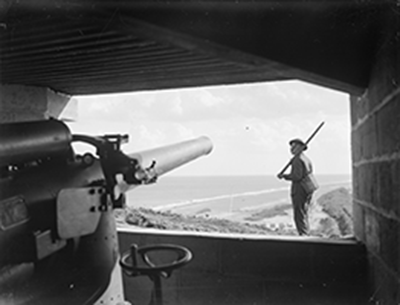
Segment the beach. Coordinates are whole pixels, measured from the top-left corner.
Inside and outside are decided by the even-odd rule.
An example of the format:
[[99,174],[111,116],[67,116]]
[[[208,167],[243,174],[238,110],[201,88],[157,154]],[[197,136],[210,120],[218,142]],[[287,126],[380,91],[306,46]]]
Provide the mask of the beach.
[[[171,209],[164,211],[156,208],[134,207],[129,207],[124,210],[116,211],[117,223],[121,226],[127,225],[168,230],[178,230],[204,232],[213,232],[243,234],[286,235],[297,235],[294,225],[292,207],[288,200],[279,200],[266,205],[251,206],[220,212],[220,209],[209,208],[216,205],[214,201],[213,205],[208,201],[203,204],[186,204],[183,214]],[[332,189],[316,191],[313,201],[310,207],[310,221],[311,235],[327,238],[346,238],[353,235],[352,220],[352,196],[350,187],[340,187]]]

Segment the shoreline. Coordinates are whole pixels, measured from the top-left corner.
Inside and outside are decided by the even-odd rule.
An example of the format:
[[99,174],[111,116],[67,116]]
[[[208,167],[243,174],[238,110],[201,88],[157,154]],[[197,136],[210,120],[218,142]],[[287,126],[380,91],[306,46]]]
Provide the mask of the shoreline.
[[[215,213],[210,207],[206,206],[201,207],[195,206],[185,213],[174,212],[173,210],[167,211],[158,211],[154,209],[138,208],[129,207],[124,213],[120,212],[117,218],[119,223],[127,223],[135,226],[156,228],[212,232],[223,232],[276,235],[297,235],[293,220],[293,215],[291,203],[287,201],[282,200],[270,205],[266,204],[265,207],[233,210],[228,212],[219,212]],[[326,192],[321,190],[314,195],[313,203],[310,208],[310,219],[311,235],[330,238],[336,238],[347,237],[352,234],[352,228],[351,209],[352,203],[351,188],[340,187]]]

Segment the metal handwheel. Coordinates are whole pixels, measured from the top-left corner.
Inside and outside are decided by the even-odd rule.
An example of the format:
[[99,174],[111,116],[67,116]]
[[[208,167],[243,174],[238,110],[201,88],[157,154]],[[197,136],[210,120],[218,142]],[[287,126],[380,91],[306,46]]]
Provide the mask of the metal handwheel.
[[[181,267],[190,262],[192,258],[192,254],[189,249],[181,246],[169,244],[162,244],[150,245],[139,247],[135,244],[132,244],[129,251],[123,253],[120,260],[120,265],[128,276],[132,276],[147,275],[154,283],[154,294],[152,297],[150,304],[162,305],[161,276],[167,278],[172,274],[173,270]],[[167,264],[157,265],[153,263],[148,255],[150,252],[161,251],[167,250],[178,254],[178,258],[172,262]],[[137,254],[141,255],[142,259],[149,267],[137,267]]]

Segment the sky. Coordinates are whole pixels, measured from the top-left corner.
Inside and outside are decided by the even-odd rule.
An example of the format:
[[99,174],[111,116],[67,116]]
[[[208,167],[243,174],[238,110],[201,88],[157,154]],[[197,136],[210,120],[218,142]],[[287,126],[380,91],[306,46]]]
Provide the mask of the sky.
[[[99,135],[120,133],[129,135],[129,143],[122,146],[123,152],[130,153],[171,144],[202,136],[208,136],[213,144],[213,151],[209,155],[200,158],[173,171],[168,175],[276,175],[287,163],[291,158],[288,141],[294,138],[302,138],[305,142],[321,122],[326,123],[310,143],[306,153],[312,161],[316,175],[321,174],[351,174],[351,165],[349,95],[344,93],[298,81],[280,81],[263,83],[142,92],[114,95],[76,96],[78,103],[78,117],[76,122],[68,124],[73,133]],[[77,147],[78,152],[83,147]]]

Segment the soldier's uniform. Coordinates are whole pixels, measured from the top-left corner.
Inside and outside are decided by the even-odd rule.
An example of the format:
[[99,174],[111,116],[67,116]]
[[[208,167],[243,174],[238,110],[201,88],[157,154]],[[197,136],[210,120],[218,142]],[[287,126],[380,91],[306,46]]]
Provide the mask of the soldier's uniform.
[[312,165],[310,160],[302,153],[302,154],[295,156],[292,161],[291,168],[291,173],[287,175],[284,175],[284,179],[292,181],[291,190],[291,196],[294,213],[294,219],[297,230],[300,235],[309,235],[309,227],[308,212],[309,208],[312,198],[313,193],[307,193],[303,186],[301,182],[308,173],[312,173]]
[[[294,213],[294,221],[299,235],[309,235],[309,227],[308,212],[311,202],[313,193],[318,187],[318,186],[313,175],[313,168],[310,159],[302,152],[293,157],[291,164],[291,172],[282,176],[285,180],[292,181],[291,190],[291,196]],[[299,143],[305,146],[304,150],[308,148],[300,139],[295,139],[289,142],[291,143]]]

